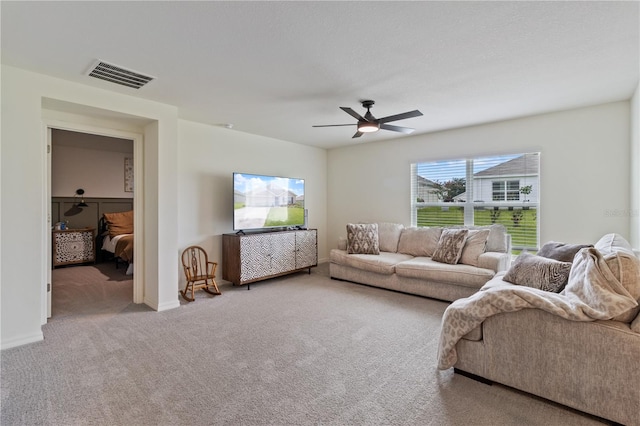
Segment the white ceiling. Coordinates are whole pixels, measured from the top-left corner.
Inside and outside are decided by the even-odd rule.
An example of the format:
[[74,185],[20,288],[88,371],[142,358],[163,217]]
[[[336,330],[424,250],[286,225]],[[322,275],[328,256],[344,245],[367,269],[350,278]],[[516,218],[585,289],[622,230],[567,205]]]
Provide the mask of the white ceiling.
[[[364,115],[360,100],[376,100],[372,113],[378,117],[419,109],[425,116],[389,123],[416,128],[416,134],[631,98],[639,80],[639,2],[523,2],[517,1],[495,2],[342,2],[328,1],[272,2],[0,2],[2,63],[80,83],[178,106],[180,118],[217,125],[232,123],[235,130],[326,148],[407,136],[385,130],[351,140],[355,127],[311,128],[315,124],[344,124],[356,121],[338,108],[345,105]],[[157,77],[143,89],[135,90],[88,77],[85,72],[98,59]]]

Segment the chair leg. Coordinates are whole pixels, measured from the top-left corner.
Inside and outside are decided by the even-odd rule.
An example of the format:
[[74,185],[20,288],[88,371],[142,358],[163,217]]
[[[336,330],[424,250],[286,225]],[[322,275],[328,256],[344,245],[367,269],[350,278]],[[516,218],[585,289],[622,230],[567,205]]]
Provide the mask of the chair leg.
[[[212,278],[210,284],[208,279],[205,283],[207,285],[202,289],[205,291],[210,294],[215,295],[220,295],[222,294],[219,289],[215,281],[216,280]],[[208,288],[212,287],[216,290],[214,291],[213,291]]]
[[[184,290],[181,290],[180,292],[183,297],[186,301],[191,302],[195,300],[193,293],[193,283],[189,282],[188,282]],[[191,287],[191,292],[192,296],[190,299],[187,295],[187,291],[188,292]]]

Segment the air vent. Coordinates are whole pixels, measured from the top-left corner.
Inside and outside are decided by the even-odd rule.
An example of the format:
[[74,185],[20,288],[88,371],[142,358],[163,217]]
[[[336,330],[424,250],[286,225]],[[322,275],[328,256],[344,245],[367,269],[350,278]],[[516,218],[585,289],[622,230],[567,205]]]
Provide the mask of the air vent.
[[121,85],[133,88],[138,89],[150,82],[154,77],[144,75],[115,65],[100,61],[98,61],[96,65],[89,71],[88,75],[100,79]]

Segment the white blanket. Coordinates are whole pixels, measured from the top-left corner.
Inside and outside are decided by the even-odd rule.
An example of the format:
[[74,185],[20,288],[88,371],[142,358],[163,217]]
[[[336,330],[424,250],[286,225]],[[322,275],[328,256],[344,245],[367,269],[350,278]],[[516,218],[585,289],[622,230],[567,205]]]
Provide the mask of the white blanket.
[[499,313],[516,311],[529,308],[537,308],[569,320],[580,321],[609,320],[635,307],[639,304],[615,277],[600,253],[594,248],[582,249],[575,258],[569,277],[568,283],[564,290],[559,294],[507,283],[487,288],[467,298],[457,300],[448,307],[443,316],[438,353],[438,369],[447,369],[453,366],[457,360],[455,346],[459,339],[483,322],[486,318]]

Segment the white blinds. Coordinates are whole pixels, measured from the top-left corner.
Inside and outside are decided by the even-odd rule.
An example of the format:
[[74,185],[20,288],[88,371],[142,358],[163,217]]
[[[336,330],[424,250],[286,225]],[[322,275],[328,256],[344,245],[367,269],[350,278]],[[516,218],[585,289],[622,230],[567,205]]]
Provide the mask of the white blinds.
[[538,246],[539,225],[538,214],[540,159],[540,153],[519,154],[417,163],[411,165],[412,199],[412,222],[414,226],[488,225],[494,223],[502,224],[512,236],[513,248],[517,251],[524,249],[537,252]]

